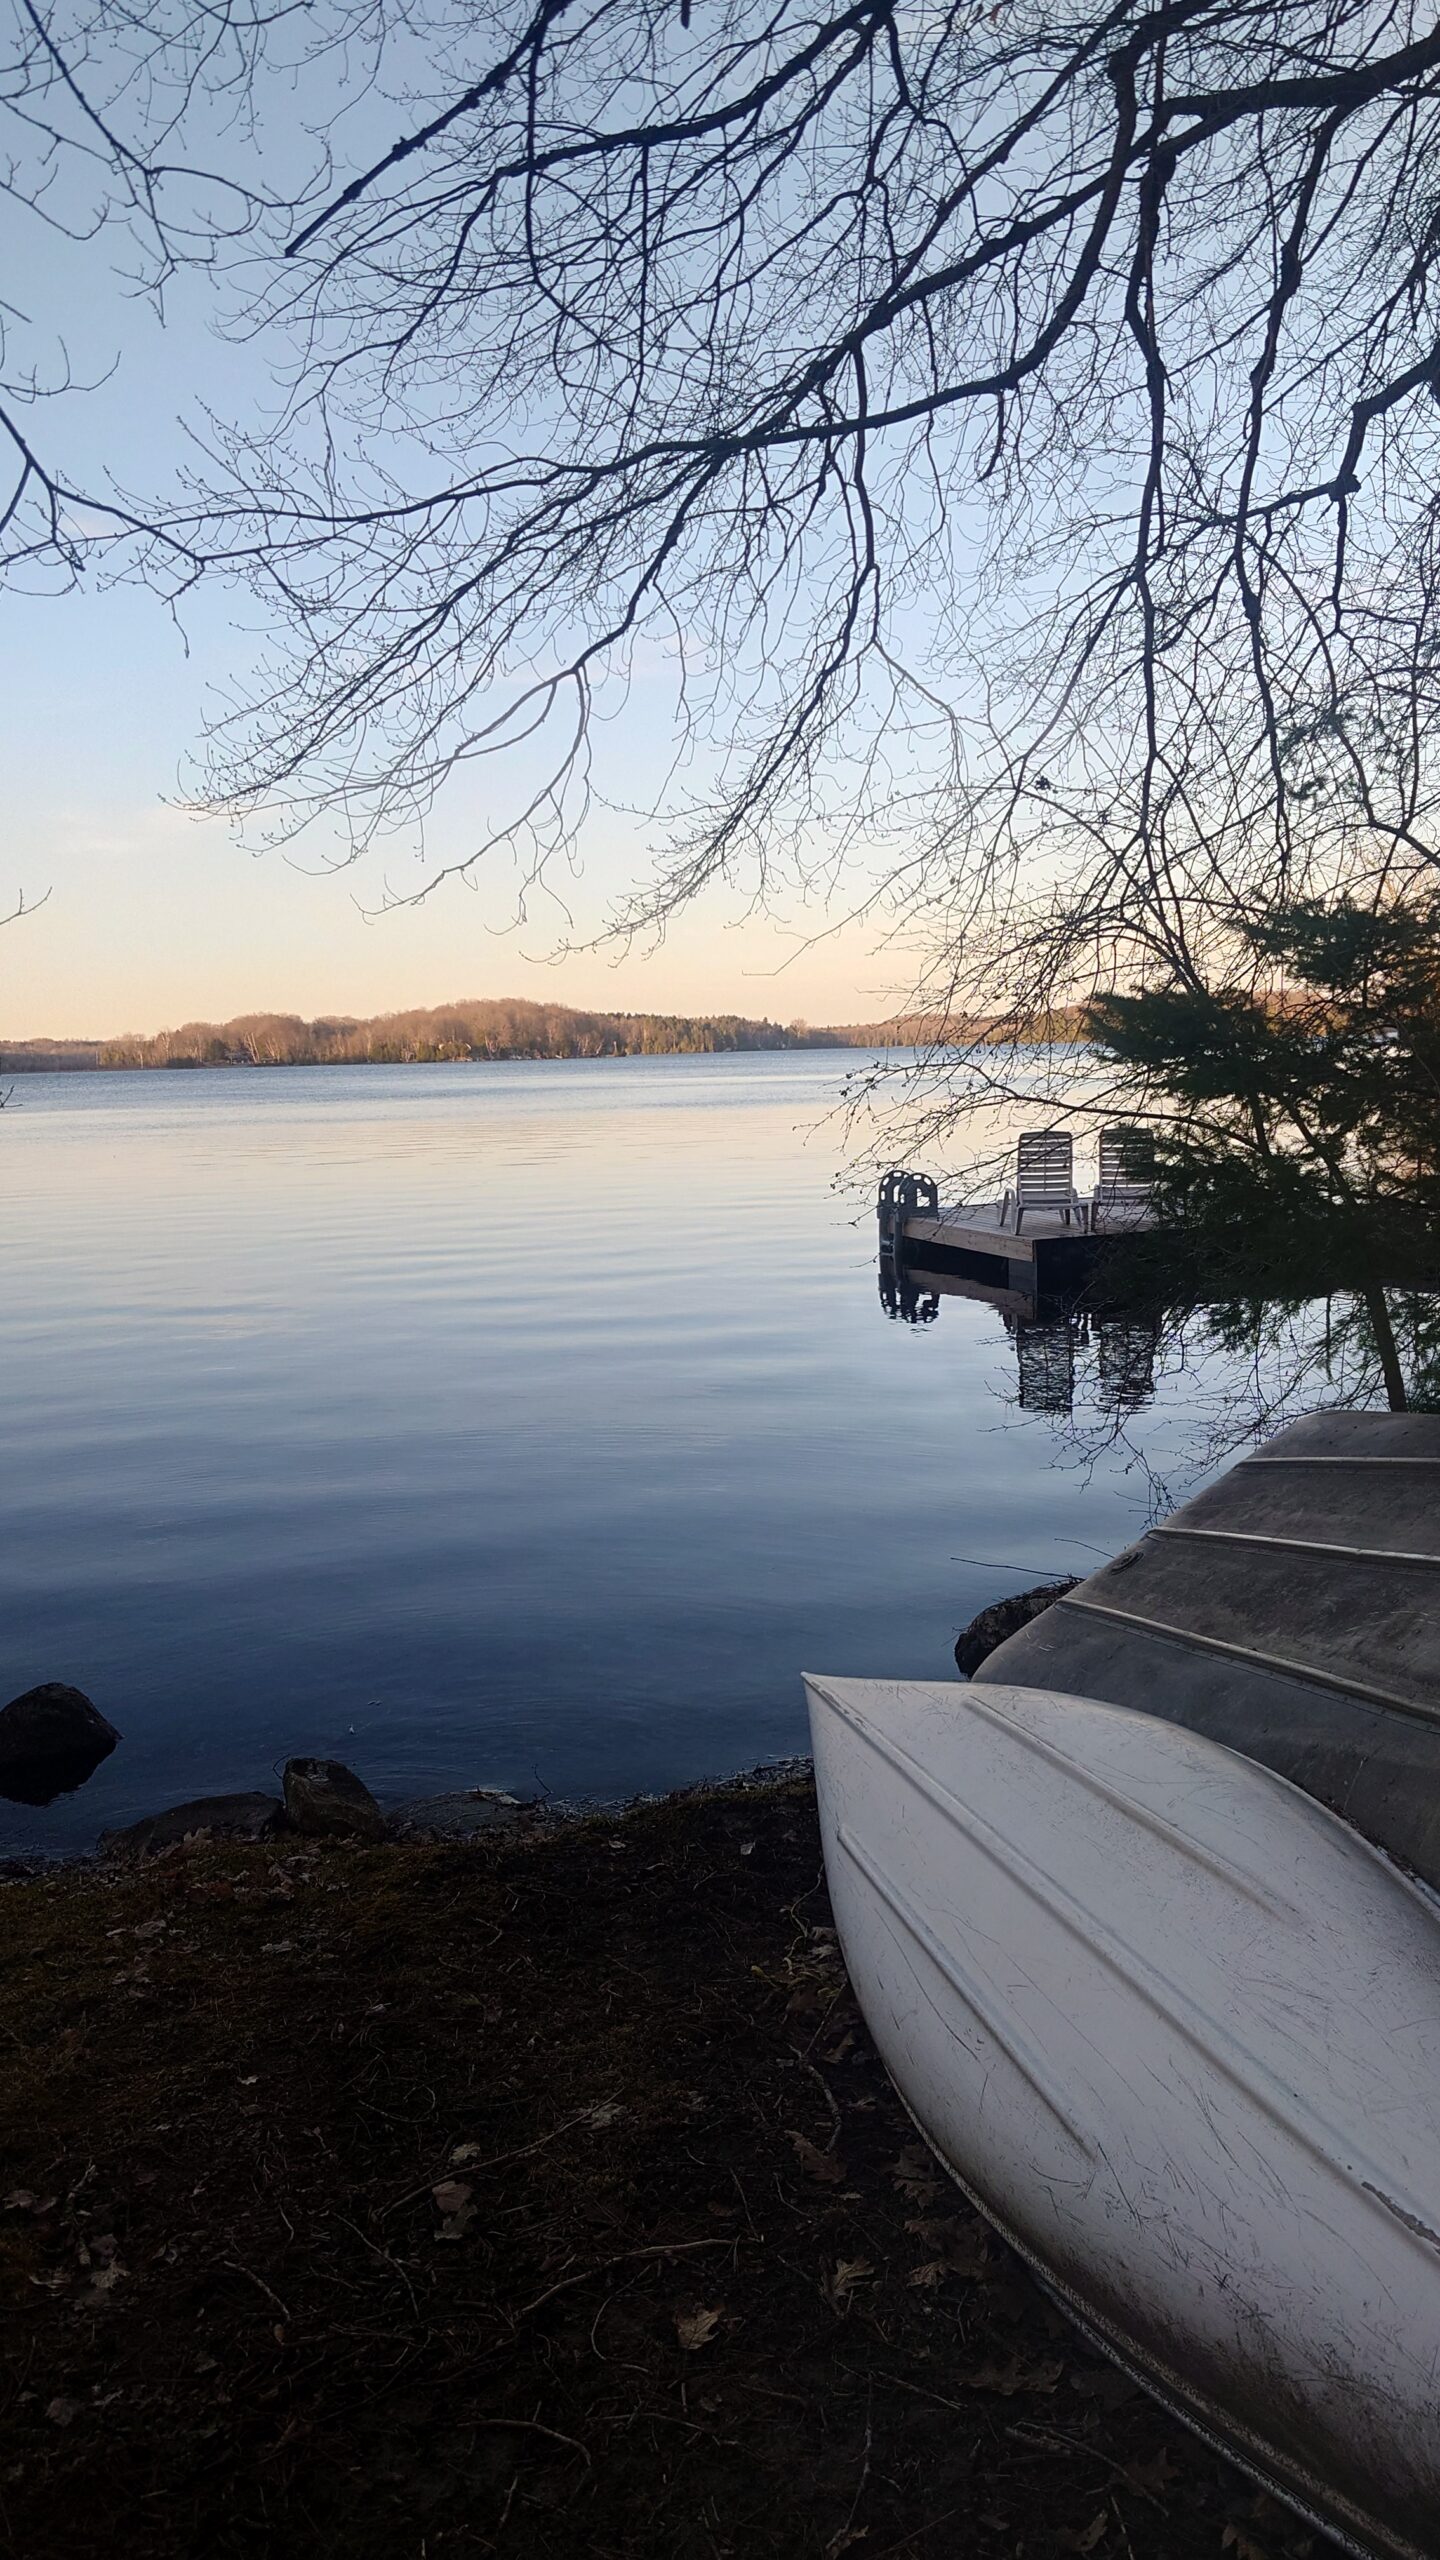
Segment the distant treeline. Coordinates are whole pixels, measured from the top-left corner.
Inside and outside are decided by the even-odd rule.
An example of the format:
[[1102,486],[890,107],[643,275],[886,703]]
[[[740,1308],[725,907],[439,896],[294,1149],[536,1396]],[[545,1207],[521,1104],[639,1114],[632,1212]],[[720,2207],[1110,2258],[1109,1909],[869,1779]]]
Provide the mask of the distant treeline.
[[97,1063],[115,1068],[469,1061],[779,1050],[831,1043],[834,1034],[733,1016],[691,1017],[677,1015],[601,1013],[521,1000],[477,1000],[362,1019],[332,1018],[311,1021],[283,1014],[249,1014],[219,1025],[195,1021],[150,1037],[134,1036],[105,1042]]
[[0,1042],[0,1075],[19,1073],[95,1069],[100,1063],[101,1043],[95,1041],[42,1039],[36,1038],[7,1044]]
[[891,1046],[913,1048],[1020,1045],[1071,1044],[1086,1038],[1083,1006],[1052,1009],[1042,1016],[948,1016],[913,1013],[878,1022],[838,1026],[808,1035],[817,1044],[883,1049]]
[[1079,1011],[1050,1015],[1044,1023],[1018,1029],[1013,1021],[910,1015],[872,1023],[822,1027],[732,1016],[602,1013],[523,1000],[471,1000],[363,1019],[335,1017],[311,1021],[277,1012],[244,1015],[222,1024],[193,1022],[152,1035],[128,1035],[102,1042],[35,1039],[0,1045],[0,1074],[101,1068],[183,1068],[604,1057],[819,1048],[927,1047],[942,1043],[1071,1040],[1081,1037]]

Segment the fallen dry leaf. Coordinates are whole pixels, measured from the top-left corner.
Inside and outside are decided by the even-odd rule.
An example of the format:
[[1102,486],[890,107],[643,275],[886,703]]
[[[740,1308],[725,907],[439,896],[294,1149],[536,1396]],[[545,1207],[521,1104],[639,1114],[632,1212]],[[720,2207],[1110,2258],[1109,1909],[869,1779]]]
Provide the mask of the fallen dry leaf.
[[934,2290],[950,2271],[944,2260],[933,2260],[921,2264],[911,2271],[906,2280],[909,2287],[924,2290]]
[[977,2223],[968,2224],[954,2218],[913,2217],[906,2220],[905,2229],[932,2249],[940,2259],[948,2272],[972,2280],[987,2272],[992,2262],[986,2231]]
[[722,2315],[721,2309],[700,2309],[687,2313],[676,2313],[675,2326],[679,2344],[684,2352],[693,2353],[709,2343],[718,2328]]
[[476,2209],[472,2201],[473,2189],[468,2182],[453,2179],[442,2181],[431,2189],[432,2200],[443,2217],[441,2224],[433,2237],[439,2242],[458,2242],[476,2218]]
[[1111,2520],[1108,2510],[1102,2509],[1084,2529],[1058,2528],[1054,2531],[1055,2550],[1062,2553],[1088,2555],[1094,2553]]
[[840,2261],[822,2275],[822,2288],[825,2298],[837,2315],[842,2316],[848,2311],[853,2294],[860,2285],[873,2277],[875,2270],[871,2262],[861,2259]]
[[474,2190],[469,2183],[459,2180],[445,2180],[435,2185],[431,2190],[433,2202],[442,2215],[454,2215],[470,2202]]
[[1161,2498],[1181,2476],[1179,2469],[1173,2462],[1167,2450],[1163,2448],[1149,2461],[1137,2461],[1124,2466],[1124,2476],[1130,2486],[1143,2495]]
[[819,2182],[837,2184],[843,2182],[846,2172],[842,2164],[832,2156],[823,2152],[803,2133],[791,2132],[788,2138],[800,2164],[807,2174]]
[[922,2204],[933,2201],[941,2192],[932,2157],[924,2147],[918,2144],[909,2144],[902,2151],[892,2170],[893,2182],[911,2199]]

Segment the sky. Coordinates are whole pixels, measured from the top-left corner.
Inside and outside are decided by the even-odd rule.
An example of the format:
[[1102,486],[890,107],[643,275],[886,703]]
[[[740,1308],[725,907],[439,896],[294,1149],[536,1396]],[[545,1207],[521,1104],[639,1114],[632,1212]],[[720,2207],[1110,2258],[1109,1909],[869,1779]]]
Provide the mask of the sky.
[[[444,883],[423,906],[375,914],[386,887],[408,887],[414,858],[376,856],[354,869],[317,873],[303,857],[246,851],[223,822],[196,817],[181,804],[181,772],[204,718],[206,670],[152,595],[123,589],[105,595],[6,600],[0,607],[0,646],[6,667],[5,840],[0,856],[0,912],[24,898],[44,902],[0,932],[0,1037],[107,1037],[255,1010],[364,1015],[473,997],[519,995],[605,1009],[725,1012],[818,1022],[875,1019],[903,992],[903,970],[868,927],[837,931],[822,910],[747,923],[723,892],[692,909],[658,950],[575,952],[557,962],[550,956],[567,929],[559,908],[540,902],[529,925],[514,927],[503,867],[476,893]],[[596,836],[582,881],[570,884],[575,941],[600,924],[606,901],[645,865],[646,838],[617,818]],[[459,792],[432,832],[439,845],[464,839]],[[224,666],[223,635],[210,630],[203,659]]]
[[[185,773],[217,698],[245,667],[255,642],[249,606],[215,593],[187,607],[183,632],[155,594],[125,586],[57,595],[0,594],[0,662],[5,667],[0,916],[22,895],[33,911],[0,930],[0,1037],[99,1037],[262,1009],[364,1015],[469,997],[518,995],[609,1008],[747,1013],[820,1022],[878,1018],[905,997],[905,965],[868,926],[837,930],[838,909],[746,920],[740,900],[719,892],[683,918],[659,950],[554,952],[591,936],[614,898],[649,867],[644,822],[613,816],[596,822],[580,882],[568,884],[574,922],[543,904],[516,930],[503,865],[475,893],[449,883],[422,907],[375,915],[387,888],[414,884],[413,853],[327,874],[316,860],[240,848],[226,825],[184,809]],[[234,417],[267,388],[263,354],[222,340],[204,282],[182,277],[162,316],[119,284],[106,246],[60,239],[8,196],[0,204],[6,277],[21,277],[39,351],[62,338],[78,390],[39,405],[35,430],[88,488],[111,471],[123,486],[164,485],[185,454],[186,426],[206,404]],[[430,854],[461,850],[474,817],[461,782],[431,822]],[[650,737],[658,769],[666,741]]]

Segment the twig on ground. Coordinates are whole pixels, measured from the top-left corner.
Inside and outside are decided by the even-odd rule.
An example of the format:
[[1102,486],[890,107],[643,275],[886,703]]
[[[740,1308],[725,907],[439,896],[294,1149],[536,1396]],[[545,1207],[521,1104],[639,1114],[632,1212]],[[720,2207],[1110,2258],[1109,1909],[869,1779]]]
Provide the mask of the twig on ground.
[[1114,2477],[1124,2481],[1133,2493],[1144,2498],[1162,2513],[1167,2512],[1162,2502],[1137,2484],[1123,2466],[1116,2464],[1111,2457],[1078,2437],[1047,2428],[1037,2422],[1016,2421],[1006,2427],[1006,2434],[1019,2442],[1043,2441],[1067,2454],[1082,2453],[1109,2469]]
[[498,2430],[515,2430],[535,2433],[568,2447],[580,2456],[588,2468],[593,2469],[593,2460],[586,2446],[575,2438],[537,2421],[502,2415],[471,2418],[466,2422],[477,2429]]
[[802,2055],[798,2057],[801,2068],[807,2072],[821,2090],[832,2120],[831,2135],[825,2147],[827,2153],[833,2152],[839,2141],[842,2130],[842,2119],[838,2105],[831,2090],[818,2068]]
[[418,2302],[409,2275],[391,2253],[369,2238],[358,2225],[344,2215],[337,2214],[334,2218],[355,2234],[364,2246],[385,2263],[390,2266],[403,2284],[418,2319]]
[[732,2249],[740,2245],[738,2234],[681,2243],[664,2243],[624,2252],[559,2280],[510,2316],[515,2326],[559,2294],[586,2282],[616,2266],[638,2260],[720,2248]]
[[[458,2164],[464,2177],[472,2179],[488,2171],[534,2155],[575,2127],[592,2119],[595,2111],[592,2105],[570,2117],[537,2140],[477,2162]],[[443,2180],[453,2167],[448,2161],[421,2185],[407,2191],[383,2209],[382,2218],[386,2218],[405,2205],[431,2193],[435,2184]]]
[[826,2547],[826,2560],[837,2560],[851,2543],[854,2520],[869,2479],[873,2438],[873,2382],[867,2394],[866,2419],[860,2475],[845,2521]]
[[285,2303],[264,2279],[237,2261],[226,2258],[222,2263],[230,2271],[240,2274],[259,2289],[278,2310],[286,2322],[293,2320],[293,2315]]

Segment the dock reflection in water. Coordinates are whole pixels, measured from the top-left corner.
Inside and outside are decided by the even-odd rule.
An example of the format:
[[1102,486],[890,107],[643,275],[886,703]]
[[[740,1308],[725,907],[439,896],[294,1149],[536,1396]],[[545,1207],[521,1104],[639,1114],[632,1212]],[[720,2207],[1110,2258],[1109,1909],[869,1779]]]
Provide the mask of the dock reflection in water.
[[1021,1299],[1017,1293],[1001,1293],[954,1274],[916,1270],[882,1261],[879,1272],[879,1300],[888,1318],[915,1327],[936,1323],[944,1296],[992,1304],[1015,1348],[1019,1407],[1025,1411],[1069,1417],[1074,1411],[1078,1393],[1099,1413],[1120,1416],[1137,1413],[1154,1400],[1163,1319],[1155,1313],[1100,1311],[1058,1299]]
[[1182,1291],[1175,1285],[1157,1292],[1153,1269],[1127,1294],[1123,1273],[1112,1267],[1082,1292],[1030,1295],[908,1259],[897,1268],[881,1257],[878,1291],[887,1316],[911,1326],[933,1325],[947,1297],[990,1306],[1014,1348],[1015,1404],[1021,1412],[1073,1422],[1082,1416],[1111,1436],[1154,1402],[1165,1379],[1218,1353],[1230,1355],[1220,1402],[1213,1416],[1207,1464],[1312,1407],[1440,1411],[1440,1290],[1412,1288],[1327,1289],[1324,1274],[1312,1275],[1311,1286],[1283,1299],[1263,1290]]
[[939,1299],[935,1277],[927,1274],[922,1283],[902,1266],[898,1271],[892,1262],[887,1259],[881,1262],[879,1274],[879,1291],[882,1307],[889,1318],[908,1325],[919,1326],[933,1323],[939,1315]]

